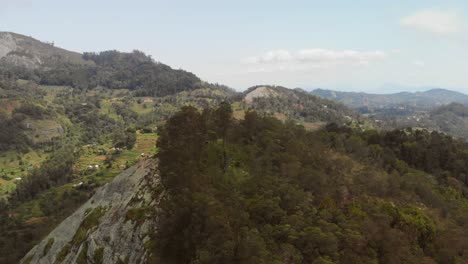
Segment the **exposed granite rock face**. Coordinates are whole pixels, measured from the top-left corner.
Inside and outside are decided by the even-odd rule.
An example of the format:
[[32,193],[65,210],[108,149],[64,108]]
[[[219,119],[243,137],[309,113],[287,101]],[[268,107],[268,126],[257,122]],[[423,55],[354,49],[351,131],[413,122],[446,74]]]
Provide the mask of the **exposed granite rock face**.
[[84,60],[81,54],[79,53],[69,51],[56,47],[51,43],[45,43],[27,36],[9,32],[0,32],[0,65],[12,67],[25,67],[31,69],[64,63],[77,64],[92,64],[92,62]]
[[252,103],[254,99],[254,98],[269,97],[278,97],[280,94],[278,92],[271,88],[264,86],[260,87],[259,87],[249,93],[245,96],[244,101],[247,103]]
[[[111,182],[99,189],[91,199],[65,220],[42,241],[31,250],[20,263],[75,263],[86,260],[80,263],[116,263],[120,260],[124,263],[145,263],[149,256],[146,248],[151,234],[155,228],[156,220],[153,214],[162,194],[162,190],[156,168],[157,160],[152,159],[143,161],[120,174]],[[160,194],[154,194],[159,190]]]
[[17,45],[14,39],[13,38],[12,34],[8,33],[0,33],[0,58],[6,57],[5,56],[9,53],[17,49]]

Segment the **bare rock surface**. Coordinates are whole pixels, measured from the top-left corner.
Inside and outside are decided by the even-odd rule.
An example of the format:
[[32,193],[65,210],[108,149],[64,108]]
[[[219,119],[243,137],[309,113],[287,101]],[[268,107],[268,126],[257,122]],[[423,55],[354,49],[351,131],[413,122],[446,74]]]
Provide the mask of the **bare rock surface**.
[[248,103],[252,103],[254,99],[254,98],[269,97],[275,97],[279,96],[279,93],[276,91],[268,87],[264,86],[260,87],[259,87],[249,93],[245,96],[244,101]]
[[118,176],[111,182],[102,187],[81,207],[64,221],[24,257],[21,263],[76,263],[84,260],[88,263],[116,263],[120,261],[127,263],[145,263],[148,257],[147,244],[156,222],[149,208],[155,208],[160,198],[154,194],[156,189],[160,189],[159,180],[156,169],[158,161],[151,159],[141,162],[135,166],[128,169]]
[[79,64],[92,64],[92,62],[84,60],[80,53],[68,51],[57,47],[52,43],[42,42],[31,37],[26,36],[10,32],[0,32],[0,66],[17,67],[24,67],[32,69],[64,63]]

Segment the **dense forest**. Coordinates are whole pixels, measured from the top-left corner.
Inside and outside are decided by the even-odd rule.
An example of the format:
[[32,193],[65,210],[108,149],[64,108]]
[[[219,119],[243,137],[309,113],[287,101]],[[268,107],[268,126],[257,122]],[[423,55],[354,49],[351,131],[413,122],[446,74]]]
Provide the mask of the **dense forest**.
[[124,53],[116,51],[106,51],[98,53],[85,53],[82,58],[93,63],[86,64],[73,64],[69,63],[53,64],[48,67],[33,69],[29,69],[21,67],[0,67],[0,78],[13,80],[20,79],[31,80],[43,85],[51,85],[70,86],[81,90],[92,89],[100,86],[112,89],[127,89],[135,91],[137,96],[162,96],[172,94],[183,91],[188,91],[203,87],[202,81],[192,73],[181,70],[175,70],[164,64],[156,62],[148,56],[141,52],[137,51],[130,53]]
[[468,258],[468,199],[466,172],[468,167],[467,144],[435,132],[420,130],[398,130],[386,132],[356,130],[332,124],[318,131],[310,132],[292,122],[282,122],[276,119],[259,115],[249,111],[241,121],[233,119],[230,105],[224,104],[215,109],[207,109],[202,112],[188,106],[172,117],[161,131],[161,136],[158,142],[161,177],[167,192],[160,214],[161,219],[154,242],[154,263],[464,263]]

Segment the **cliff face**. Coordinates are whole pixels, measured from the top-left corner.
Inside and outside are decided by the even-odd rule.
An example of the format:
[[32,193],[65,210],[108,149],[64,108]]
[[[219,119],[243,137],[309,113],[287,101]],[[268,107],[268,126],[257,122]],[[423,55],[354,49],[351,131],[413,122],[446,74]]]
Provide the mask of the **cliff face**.
[[99,189],[91,199],[65,220],[42,241],[31,250],[20,263],[117,263],[121,261],[125,263],[145,263],[149,256],[148,248],[151,234],[155,231],[156,218],[153,213],[159,202],[162,191],[156,169],[157,161],[152,159],[143,161],[119,175],[111,182]]

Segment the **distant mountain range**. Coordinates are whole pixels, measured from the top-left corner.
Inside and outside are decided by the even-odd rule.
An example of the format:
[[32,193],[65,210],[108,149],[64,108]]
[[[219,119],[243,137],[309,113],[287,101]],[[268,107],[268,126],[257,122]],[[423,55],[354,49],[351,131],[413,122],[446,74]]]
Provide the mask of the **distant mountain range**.
[[309,93],[320,97],[338,102],[355,109],[361,114],[366,116],[378,126],[385,129],[405,128],[410,127],[423,128],[432,131],[440,131],[458,137],[468,139],[468,95],[458,92],[439,88],[418,92],[402,92],[390,94],[376,94],[360,92],[344,92],[321,89],[314,90]]
[[468,103],[468,95],[458,92],[440,88],[436,88],[421,92],[404,92],[389,94],[375,94],[360,92],[344,92],[321,89],[316,89],[310,92],[312,94],[324,98],[339,102],[353,108],[360,108],[364,107],[371,108],[386,108],[400,106],[402,105],[421,108],[432,108],[448,104],[455,102],[467,105]]
[[376,112],[369,116],[369,118],[380,121],[378,122],[384,129],[393,129],[398,128],[403,129],[409,127],[423,128],[432,131],[439,131],[456,137],[468,139],[468,107],[459,103],[450,103],[450,104],[438,107],[432,110],[425,111],[421,111],[406,109],[406,111],[393,111],[389,110]]

